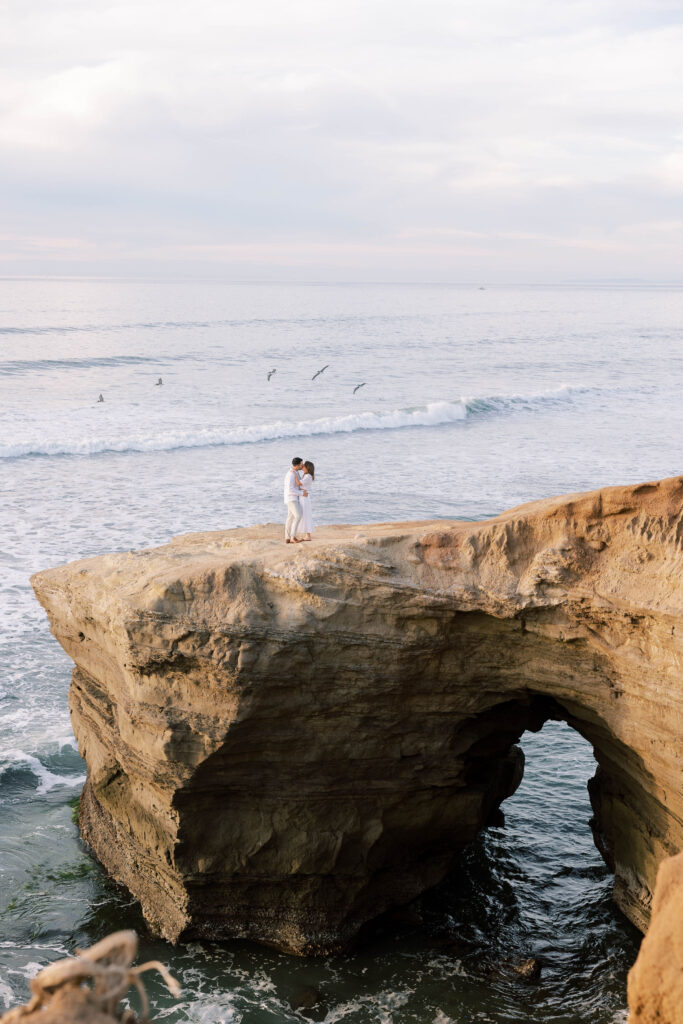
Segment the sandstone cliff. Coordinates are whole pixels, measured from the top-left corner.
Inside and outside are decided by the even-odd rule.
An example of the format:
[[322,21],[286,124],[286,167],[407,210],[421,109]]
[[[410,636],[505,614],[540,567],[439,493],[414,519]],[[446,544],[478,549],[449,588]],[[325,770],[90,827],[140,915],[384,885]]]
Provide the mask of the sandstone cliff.
[[552,717],[566,720],[593,744],[599,767],[590,787],[596,842],[615,874],[615,899],[632,921],[645,930],[658,864],[683,848],[682,738],[683,478],[534,502],[482,523],[430,522],[322,528],[311,544],[284,546],[280,527],[268,526],[179,537],[163,548],[93,558],[37,574],[32,583],[61,644],[76,663],[70,695],[74,729],[89,772],[79,811],[82,833],[106,868],[138,898],[149,924],[166,938],[244,936],[300,953],[338,948],[366,921],[392,905],[406,902],[445,875],[454,850],[469,842],[522,777],[518,737]]
[[652,918],[648,934],[644,939],[636,962],[630,972],[628,982],[629,1024],[683,1024],[683,853],[663,862],[658,873],[652,909]]

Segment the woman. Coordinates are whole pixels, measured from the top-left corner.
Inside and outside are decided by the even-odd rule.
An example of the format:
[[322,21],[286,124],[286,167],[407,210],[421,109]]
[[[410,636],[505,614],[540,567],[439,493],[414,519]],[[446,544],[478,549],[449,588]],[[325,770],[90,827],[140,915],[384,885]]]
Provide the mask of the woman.
[[299,530],[306,535],[301,538],[304,541],[311,541],[311,536],[313,529],[310,491],[315,477],[315,471],[314,464],[307,460],[304,464],[305,472],[300,481],[301,487],[299,494],[302,513],[302,517]]

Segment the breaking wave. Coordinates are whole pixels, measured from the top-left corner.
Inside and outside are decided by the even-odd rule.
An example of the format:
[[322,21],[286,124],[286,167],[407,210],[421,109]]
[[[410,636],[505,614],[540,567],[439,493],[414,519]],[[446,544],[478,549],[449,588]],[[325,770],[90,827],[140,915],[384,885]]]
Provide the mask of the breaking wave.
[[598,388],[572,387],[566,385],[554,390],[532,395],[493,396],[461,398],[455,401],[436,401],[423,406],[383,411],[367,411],[300,421],[284,420],[250,426],[164,429],[125,435],[117,438],[95,436],[47,439],[0,443],[0,458],[18,458],[30,456],[93,455],[106,453],[155,452],[192,448],[250,444],[288,438],[300,438],[368,431],[443,426],[479,416],[536,410],[573,401],[576,396],[602,390]]
[[35,790],[38,795],[46,794],[54,788],[60,786],[64,786],[72,788],[79,787],[84,784],[86,776],[81,774],[75,775],[61,775],[48,770],[37,757],[22,750],[9,749],[4,751],[0,763],[0,779],[23,771],[29,773],[39,782]]

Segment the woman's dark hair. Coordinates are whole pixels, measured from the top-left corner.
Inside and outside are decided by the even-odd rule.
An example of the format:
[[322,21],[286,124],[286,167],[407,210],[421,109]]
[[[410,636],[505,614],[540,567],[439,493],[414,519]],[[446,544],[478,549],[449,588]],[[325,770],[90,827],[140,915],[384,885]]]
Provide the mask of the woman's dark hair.
[[313,480],[315,479],[315,468],[313,463],[307,460],[304,464],[306,470],[310,475]]

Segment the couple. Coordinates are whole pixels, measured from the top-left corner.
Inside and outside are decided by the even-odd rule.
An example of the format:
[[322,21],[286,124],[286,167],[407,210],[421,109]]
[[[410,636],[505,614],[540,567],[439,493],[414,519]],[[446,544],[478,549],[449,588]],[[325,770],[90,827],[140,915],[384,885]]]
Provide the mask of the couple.
[[[298,543],[302,541],[310,541],[313,528],[310,492],[314,479],[314,464],[309,461],[304,462],[301,458],[293,458],[292,466],[287,472],[284,482],[284,502],[288,510],[285,532],[286,543]],[[302,537],[296,536],[301,533],[306,535]]]

